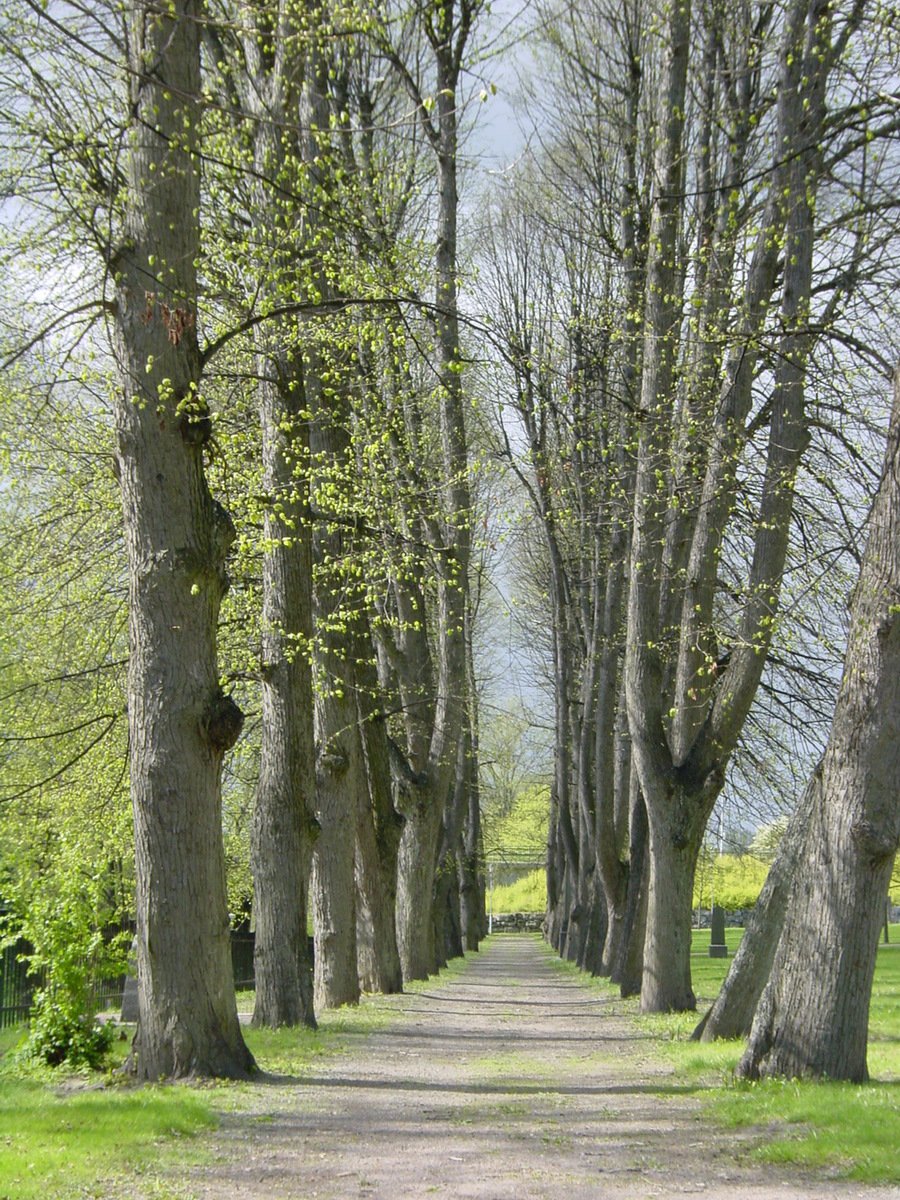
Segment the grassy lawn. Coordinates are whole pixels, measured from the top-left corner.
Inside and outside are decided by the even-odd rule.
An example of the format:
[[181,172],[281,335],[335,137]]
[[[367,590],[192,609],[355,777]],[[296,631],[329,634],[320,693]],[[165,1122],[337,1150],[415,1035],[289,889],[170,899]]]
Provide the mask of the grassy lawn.
[[[55,1200],[126,1195],[139,1179],[140,1193],[165,1200],[172,1195],[162,1183],[167,1166],[205,1160],[207,1144],[197,1135],[216,1126],[218,1113],[252,1108],[256,1085],[220,1083],[193,1087],[178,1085],[133,1088],[119,1076],[81,1076],[49,1071],[26,1074],[16,1066],[13,1050],[23,1031],[0,1031],[0,1200]],[[765,1130],[765,1138],[749,1153],[764,1161],[801,1164],[862,1181],[900,1183],[900,927],[895,927],[891,944],[880,949],[871,1013],[869,1062],[874,1082],[864,1086],[766,1081],[752,1086],[734,1080],[733,1071],[742,1050],[738,1042],[699,1044],[688,1040],[697,1018],[694,1014],[640,1017],[635,1001],[615,1000],[615,1007],[654,1035],[657,1054],[670,1061],[675,1078],[701,1086],[707,1115],[727,1127]],[[323,1013],[318,1031],[274,1031],[245,1029],[247,1040],[262,1069],[271,1074],[295,1078],[311,1071],[322,1057],[346,1052],[391,1018],[389,1008],[365,1001],[360,1007]],[[701,1011],[714,996],[729,962],[708,957],[709,932],[695,934],[693,973]],[[441,975],[441,983],[466,969],[460,960]],[[239,1010],[252,1011],[253,993],[240,994]],[[728,930],[725,938],[733,952],[742,931]],[[409,989],[424,992],[436,985],[432,979]],[[125,1058],[127,1042],[117,1042],[118,1059]],[[607,983],[580,979],[610,993]]]
[[[695,1043],[688,1040],[697,1018],[693,1014],[637,1018],[660,1038],[660,1051],[670,1060],[678,1076],[699,1081],[716,1077],[719,1083],[705,1092],[706,1113],[727,1127],[765,1130],[765,1141],[751,1152],[755,1159],[776,1163],[792,1163],[824,1169],[836,1175],[868,1182],[900,1183],[900,1000],[900,926],[891,926],[889,945],[880,946],[870,1012],[868,1063],[873,1082],[863,1086],[833,1083],[765,1081],[748,1085],[732,1076],[744,1046],[741,1042]],[[731,961],[708,957],[709,931],[695,932],[692,973],[700,1013],[712,1001]],[[725,939],[733,954],[743,931],[729,928]]]
[[[123,1195],[140,1179],[140,1193],[165,1200],[171,1195],[160,1178],[167,1165],[204,1161],[208,1151],[197,1135],[218,1125],[217,1113],[251,1105],[256,1085],[233,1083],[133,1087],[113,1070],[105,1076],[19,1068],[14,1052],[24,1030],[0,1030],[0,1200],[52,1200]],[[298,1077],[311,1070],[322,1057],[344,1052],[389,1018],[388,1012],[366,1003],[357,1008],[322,1013],[319,1030],[257,1030],[247,1027],[244,1035],[261,1068],[273,1076]],[[239,995],[239,1011],[252,1011],[252,992]],[[114,1057],[121,1063],[127,1051],[127,1041],[117,1043]]]

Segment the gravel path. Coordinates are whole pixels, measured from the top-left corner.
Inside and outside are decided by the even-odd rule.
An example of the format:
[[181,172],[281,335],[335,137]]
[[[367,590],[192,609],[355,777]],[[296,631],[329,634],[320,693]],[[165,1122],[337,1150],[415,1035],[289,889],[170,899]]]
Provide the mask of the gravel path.
[[390,1200],[435,1197],[493,1200],[634,1200],[664,1196],[700,1195],[717,1200],[819,1200],[832,1197],[900,1200],[899,1188],[870,1188],[747,1165],[740,1155],[749,1137],[710,1131],[699,1119],[699,1106],[688,1087],[674,1085],[669,1067],[653,1061],[641,1035],[612,1013],[609,1001],[554,968],[549,950],[533,936],[496,936],[460,975],[420,993],[383,999],[397,1017],[349,1053],[326,1061],[298,1083],[260,1087],[255,1112],[227,1115],[215,1139],[215,1162],[186,1179],[191,1195],[208,1200],[253,1200],[375,1197]]

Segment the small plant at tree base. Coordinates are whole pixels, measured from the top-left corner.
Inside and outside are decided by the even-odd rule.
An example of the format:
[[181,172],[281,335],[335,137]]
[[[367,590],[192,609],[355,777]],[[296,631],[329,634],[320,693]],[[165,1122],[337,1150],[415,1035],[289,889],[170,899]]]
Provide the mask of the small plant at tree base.
[[89,875],[80,868],[85,848],[63,828],[53,844],[54,853],[15,876],[8,876],[4,886],[16,905],[4,916],[0,936],[8,945],[21,939],[30,944],[25,955],[31,976],[42,981],[31,1008],[29,1035],[19,1056],[20,1060],[95,1069],[103,1066],[114,1037],[113,1030],[100,1025],[95,1018],[94,982],[124,972],[129,934],[122,932],[110,933],[118,914],[110,905],[107,873],[101,869]]
[[58,1066],[64,1063],[71,1067],[99,1069],[104,1066],[114,1039],[113,1027],[102,1023],[84,1011],[81,1004],[72,1005],[71,997],[57,998],[47,989],[37,994],[30,1024],[30,1032],[20,1054],[24,1058],[37,1059],[51,1066]]

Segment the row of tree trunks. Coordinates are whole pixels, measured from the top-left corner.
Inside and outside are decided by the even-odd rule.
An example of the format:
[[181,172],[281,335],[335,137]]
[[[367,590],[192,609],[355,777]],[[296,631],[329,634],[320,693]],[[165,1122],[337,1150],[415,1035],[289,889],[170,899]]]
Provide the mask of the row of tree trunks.
[[[641,49],[631,44],[617,94],[621,162],[623,327],[616,352],[608,356],[596,336],[587,360],[577,331],[580,302],[554,346],[554,309],[533,299],[552,295],[546,241],[566,242],[556,210],[535,219],[519,209],[507,219],[510,240],[495,249],[498,295],[527,457],[517,455],[503,429],[503,450],[527,490],[544,539],[544,583],[551,623],[556,752],[548,858],[547,935],[562,955],[614,976],[628,993],[638,984],[646,1012],[694,1008],[690,958],[693,881],[704,833],[758,690],[777,625],[793,520],[795,485],[810,437],[805,378],[814,343],[810,316],[816,293],[816,212],[832,73],[863,18],[865,3],[839,15],[819,0],[790,0],[780,10],[746,8],[726,30],[715,6],[667,5],[657,28],[664,58],[657,94],[653,185],[642,185],[636,157],[641,106]],[[581,454],[589,443],[579,425],[586,360],[591,402],[602,413],[604,372],[618,372],[623,416],[620,443],[629,455],[616,475],[616,505],[609,504],[601,470],[589,477],[595,509],[581,508]],[[741,584],[733,596],[729,645],[721,646],[722,559],[730,526],[740,526],[741,457],[761,430],[767,432]],[[765,949],[749,934],[738,980],[756,976],[744,1001],[766,978],[785,898],[780,876],[798,849],[792,836],[766,895],[771,916]],[[760,115],[772,113],[763,186],[758,189],[746,269],[737,276],[738,230],[747,219],[745,187]],[[567,67],[588,88],[599,87],[597,66],[586,55],[581,16],[572,14],[572,43],[557,42]],[[599,592],[615,612],[627,609],[627,621],[597,617]],[[610,184],[592,159],[583,186]],[[771,45],[770,91],[760,70],[760,51]],[[591,941],[605,927],[608,944],[599,961]],[[629,40],[615,16],[606,13],[610,35]],[[614,574],[625,555],[631,561],[626,587]],[[760,351],[768,336],[778,350],[770,365]],[[603,574],[606,588],[591,590],[584,580]],[[569,340],[562,367],[552,357]],[[746,1010],[727,1019],[746,1026]],[[760,380],[769,394],[759,407]]]
[[[440,193],[435,306],[440,377],[438,420],[447,485],[444,520],[432,548],[438,562],[438,650],[429,723],[419,722],[402,769],[391,771],[384,696],[372,666],[373,644],[365,607],[355,607],[348,638],[338,637],[342,610],[328,588],[329,574],[346,550],[332,523],[317,538],[320,577],[313,626],[311,483],[317,470],[351,473],[348,408],[334,409],[319,381],[313,329],[294,315],[295,256],[315,249],[314,205],[291,206],[284,197],[288,175],[313,193],[328,162],[316,133],[330,128],[327,82],[315,53],[295,54],[303,13],[283,4],[270,13],[247,6],[247,26],[205,24],[193,0],[180,0],[162,15],[136,0],[129,10],[131,140],[128,155],[128,239],[117,263],[117,318],[123,391],[117,410],[120,471],[129,557],[132,655],[129,687],[138,888],[138,955],[142,1012],[132,1060],[141,1078],[202,1074],[243,1076],[255,1070],[237,1023],[231,974],[221,831],[220,766],[242,727],[241,711],[219,686],[216,649],[217,610],[228,585],[223,563],[235,530],[207,489],[202,456],[212,428],[201,390],[202,361],[198,340],[200,37],[207,38],[217,64],[236,49],[244,70],[222,74],[223,110],[246,113],[253,143],[252,218],[269,248],[261,294],[281,318],[255,327],[263,472],[261,763],[252,834],[256,930],[257,1024],[315,1023],[306,923],[311,860],[317,843],[312,892],[317,944],[315,998],[320,1005],[355,1002],[363,985],[391,990],[434,969],[433,886],[441,822],[446,818],[456,926],[450,949],[476,945],[480,927],[474,690],[468,683],[470,499],[456,293],[456,87],[472,13],[456,22],[452,4],[429,29],[442,88],[434,126]],[[317,648],[319,753],[315,762],[310,647]],[[401,784],[412,791],[404,822],[394,806]]]

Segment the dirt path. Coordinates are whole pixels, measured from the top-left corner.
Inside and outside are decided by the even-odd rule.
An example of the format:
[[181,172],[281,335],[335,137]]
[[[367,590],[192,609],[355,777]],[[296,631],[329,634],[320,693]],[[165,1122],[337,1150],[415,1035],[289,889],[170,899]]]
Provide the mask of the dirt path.
[[228,1115],[216,1137],[216,1161],[187,1180],[191,1196],[251,1200],[376,1197],[391,1200],[425,1197],[533,1200],[630,1199],[698,1194],[718,1200],[823,1200],[827,1197],[865,1197],[869,1200],[898,1200],[900,1189],[812,1180],[783,1169],[774,1172],[741,1163],[739,1138],[705,1128],[689,1089],[673,1086],[669,1072],[642,1050],[642,1038],[611,1012],[609,1002],[553,968],[548,949],[532,937],[495,937],[461,975],[423,993],[386,999],[398,1018],[348,1054],[329,1060],[298,1084],[259,1088],[257,1112]]

